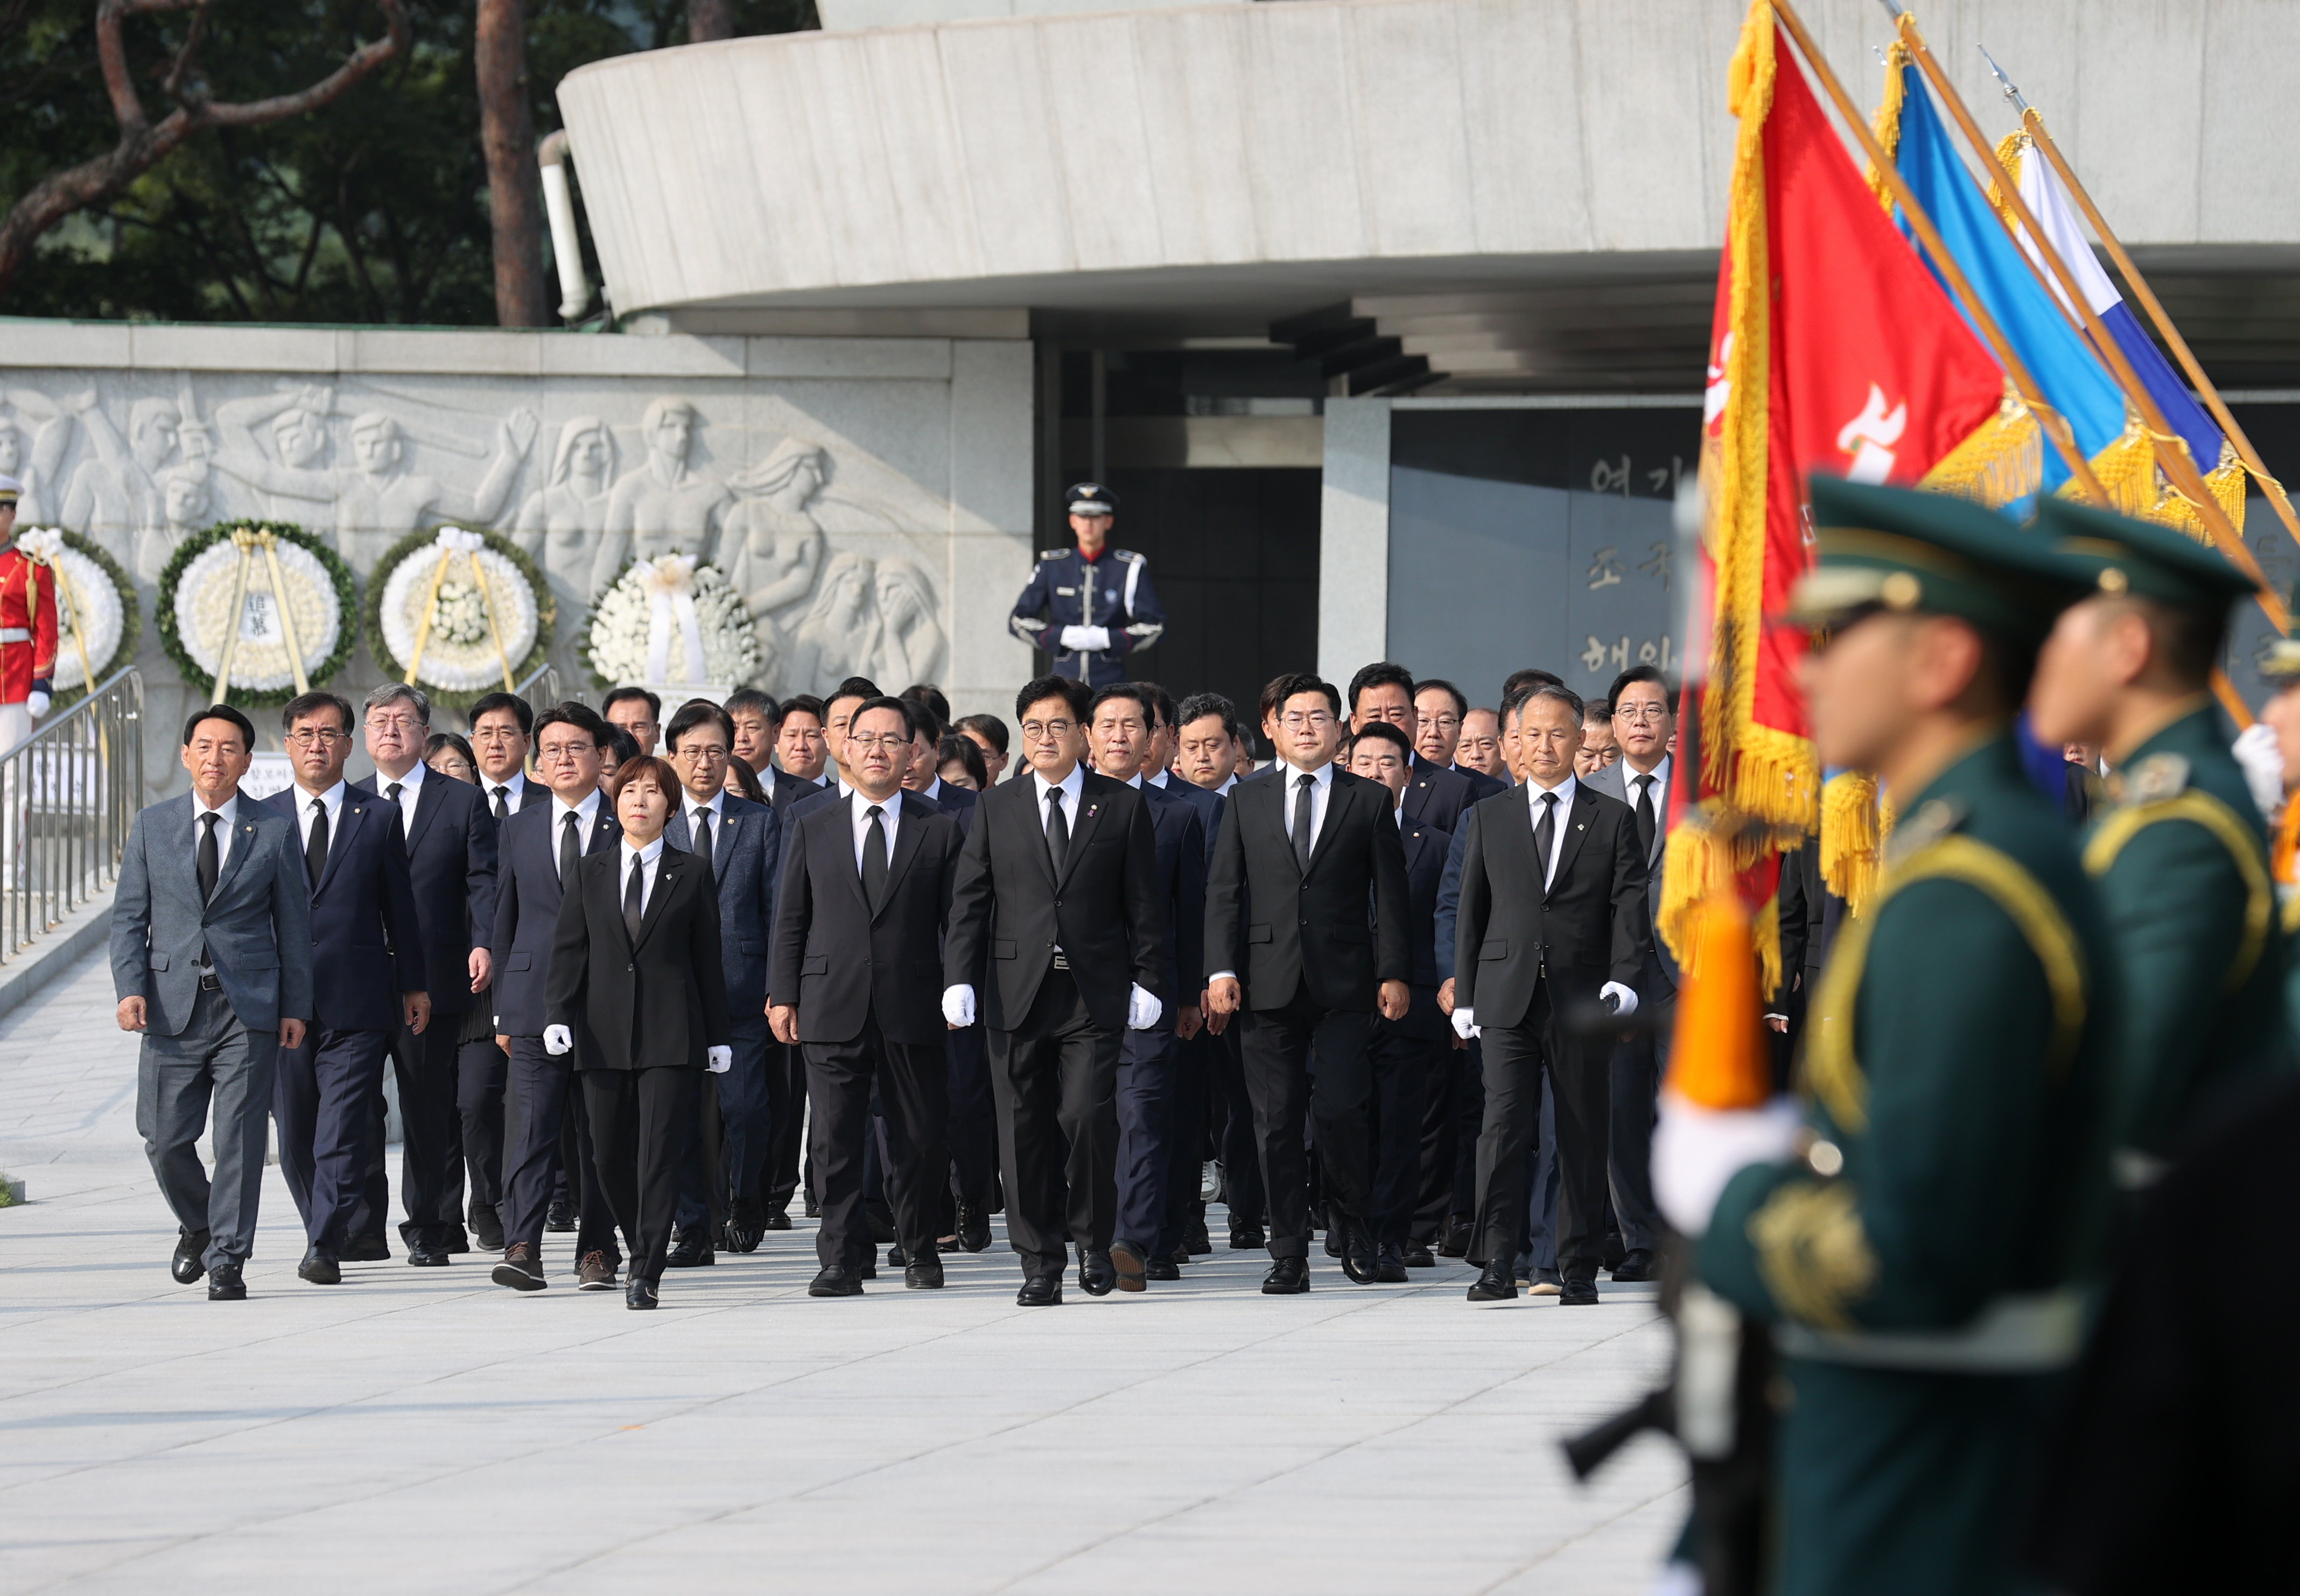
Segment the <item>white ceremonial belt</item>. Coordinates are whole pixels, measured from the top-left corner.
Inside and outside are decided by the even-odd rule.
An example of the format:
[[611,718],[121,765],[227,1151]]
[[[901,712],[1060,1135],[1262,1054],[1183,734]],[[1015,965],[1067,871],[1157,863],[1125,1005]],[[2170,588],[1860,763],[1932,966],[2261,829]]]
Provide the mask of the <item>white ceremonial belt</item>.
[[32,641],[32,633],[26,628],[0,628],[0,644],[26,644]]
[[1832,1331],[1789,1323],[1774,1326],[1775,1345],[1784,1354],[1816,1360],[1865,1367],[1953,1374],[2011,1375],[2052,1372],[2072,1365],[2083,1343],[2084,1297],[2075,1287],[2043,1293],[2006,1294],[1990,1301],[1967,1326],[1947,1331]]

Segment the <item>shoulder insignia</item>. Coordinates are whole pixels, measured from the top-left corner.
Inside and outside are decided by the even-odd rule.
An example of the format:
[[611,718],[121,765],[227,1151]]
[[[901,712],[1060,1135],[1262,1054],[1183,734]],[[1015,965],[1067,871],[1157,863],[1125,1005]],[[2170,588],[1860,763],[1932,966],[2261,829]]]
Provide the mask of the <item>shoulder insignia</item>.
[[1073,551],[1060,547],[1040,551],[1038,558],[1041,563],[1052,563],[1061,561]]
[[2133,803],[2156,802],[2177,796],[2188,786],[2191,772],[2191,763],[2185,756],[2165,751],[2145,758],[2125,771],[2119,801]]
[[1938,798],[1928,801],[1908,818],[1895,824],[1887,848],[1888,866],[1899,864],[1958,828],[1969,815],[1969,806],[1960,798]]
[[1114,557],[1121,561],[1130,562],[1138,562],[1144,560],[1145,556],[1136,552],[1121,548],[1118,548],[1111,551]]

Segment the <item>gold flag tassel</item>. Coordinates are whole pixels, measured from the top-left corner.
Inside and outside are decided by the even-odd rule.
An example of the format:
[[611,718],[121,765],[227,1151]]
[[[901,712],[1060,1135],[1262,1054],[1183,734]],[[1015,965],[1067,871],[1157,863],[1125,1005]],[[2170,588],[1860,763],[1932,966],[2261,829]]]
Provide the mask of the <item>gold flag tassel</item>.
[[1880,880],[1883,848],[1891,828],[1891,812],[1880,801],[1878,785],[1872,775],[1847,770],[1829,779],[1823,791],[1820,852],[1821,877],[1829,890],[1846,902],[1850,914],[1862,916]]
[[2038,493],[2042,482],[2045,439],[2038,420],[2019,395],[2008,378],[1998,413],[1961,442],[1929,470],[1919,486],[1926,489],[1963,498],[1996,510]]
[[[1897,155],[1900,118],[1905,99],[1905,83],[1904,71],[1911,60],[1905,44],[1896,39],[1886,49],[1884,81],[1880,98],[1871,122],[1871,132],[1888,158]],[[1896,205],[1889,183],[1873,162],[1866,167],[1866,183],[1888,217]]]
[[[1670,833],[1669,846],[1664,852],[1661,910],[1655,920],[1660,936],[1686,975],[1696,974],[1703,958],[1700,930],[1707,905],[1738,899],[1738,877],[1774,848],[1778,838],[1763,829],[1748,827],[1731,838],[1721,837],[1714,827],[1715,810],[1705,804],[1686,815]],[[1778,991],[1781,972],[1778,889],[1751,925],[1763,993]]]
[[[2149,516],[2164,497],[2158,473],[2156,439],[2128,403],[2123,432],[2090,459],[2094,475],[2118,512],[2137,518]],[[2091,496],[2073,478],[2060,487],[2059,495],[2082,503]],[[2185,442],[2174,436],[2169,445],[2185,451]]]
[[[1995,151],[1996,160],[2016,187],[2021,177],[2022,155],[2030,140],[2025,132],[2016,131],[2001,140]],[[2010,225],[2015,221],[2008,210],[2001,184],[1992,176],[1987,189],[1987,198],[1993,209]],[[1896,46],[1905,50],[1905,46],[1896,41]]]
[[[2220,464],[2204,478],[2204,486],[2240,537],[2244,532],[2248,482],[2252,476],[2229,441],[2223,438]],[[2149,513],[2146,519],[2181,531],[2202,543],[2210,544],[2212,536],[2196,505],[2168,484],[2161,498]]]

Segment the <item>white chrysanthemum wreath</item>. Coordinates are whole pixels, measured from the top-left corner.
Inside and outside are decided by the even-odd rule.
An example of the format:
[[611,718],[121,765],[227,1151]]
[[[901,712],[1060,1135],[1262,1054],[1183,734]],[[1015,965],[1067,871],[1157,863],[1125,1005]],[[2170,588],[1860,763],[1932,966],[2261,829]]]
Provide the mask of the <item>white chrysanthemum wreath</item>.
[[739,685],[750,680],[764,662],[754,620],[741,595],[717,569],[682,553],[632,561],[595,605],[586,639],[587,663],[599,686],[637,682],[661,685]]

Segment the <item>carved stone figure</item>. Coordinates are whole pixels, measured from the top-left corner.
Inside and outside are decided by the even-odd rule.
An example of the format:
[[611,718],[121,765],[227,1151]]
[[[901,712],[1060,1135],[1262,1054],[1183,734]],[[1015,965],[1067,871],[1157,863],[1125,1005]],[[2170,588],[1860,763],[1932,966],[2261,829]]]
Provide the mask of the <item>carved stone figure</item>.
[[96,458],[82,460],[73,472],[63,505],[63,525],[84,529],[124,564],[134,565],[140,536],[164,527],[164,502],[158,478],[178,453],[182,420],[176,403],[155,396],[138,399],[129,406],[128,436],[124,440],[90,394],[77,409]]
[[616,482],[610,495],[605,535],[599,545],[591,573],[590,590],[595,596],[613,581],[628,558],[651,559],[678,551],[710,559],[714,537],[733,499],[724,482],[694,470],[688,464],[699,420],[694,407],[684,401],[662,396],[649,403],[640,426],[647,459]]
[[[263,459],[254,429],[268,420],[279,461],[284,467],[309,474],[299,480],[307,484],[321,479],[330,441],[328,420],[336,402],[332,387],[308,386],[300,388],[286,387],[271,395],[228,402],[216,407],[215,419],[221,438],[220,459],[228,471],[236,454],[255,462]],[[322,498],[297,493],[270,493],[263,512],[273,518],[302,523],[314,519],[316,506],[331,520],[332,510]]]
[[915,562],[891,559],[879,564],[874,590],[878,645],[874,678],[891,691],[937,677],[946,641],[938,618],[938,607],[929,578]]
[[165,472],[162,483],[163,523],[161,527],[139,531],[134,572],[139,582],[154,585],[175,550],[187,538],[209,527],[215,520],[210,477],[204,465],[184,464]]
[[879,641],[878,621],[873,612],[873,561],[851,550],[833,553],[826,564],[814,599],[804,617],[791,632],[786,651],[785,691],[826,694],[848,676],[864,673],[874,668]]
[[578,645],[591,597],[589,579],[604,528],[617,453],[612,431],[600,417],[587,414],[573,417],[562,425],[544,487],[529,495],[517,517],[514,540],[537,561],[552,589],[557,605],[558,630],[551,658],[570,685],[581,682]]
[[[58,474],[74,428],[71,416],[53,404],[43,395],[27,389],[9,389],[0,402],[0,475],[13,476],[24,485],[18,504],[17,525],[26,527],[48,524],[61,506],[54,495]],[[95,403],[94,392],[79,396],[82,409]],[[24,427],[27,419],[38,420],[38,431],[28,434]]]
[[761,465],[730,480],[738,500],[729,515],[720,549],[722,567],[759,624],[767,625],[774,612],[804,599],[812,587],[824,559],[825,541],[821,527],[807,507],[828,482],[830,471],[829,453],[818,445],[796,437],[784,439]]

